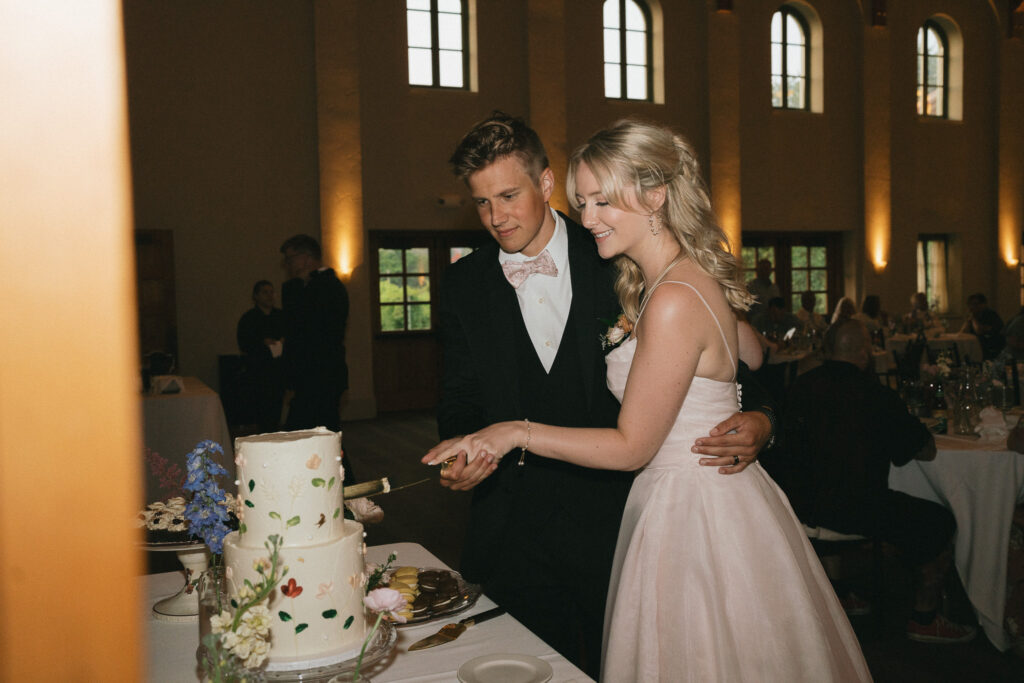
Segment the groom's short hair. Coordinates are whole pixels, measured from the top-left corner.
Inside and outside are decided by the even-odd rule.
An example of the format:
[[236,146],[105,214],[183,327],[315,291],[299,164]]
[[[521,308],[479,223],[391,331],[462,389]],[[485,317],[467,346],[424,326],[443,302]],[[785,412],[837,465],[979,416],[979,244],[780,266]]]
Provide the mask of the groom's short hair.
[[534,181],[538,183],[542,173],[549,165],[548,157],[538,134],[521,119],[495,109],[489,118],[476,124],[460,141],[449,161],[457,178],[465,182],[472,174],[505,157],[516,156]]

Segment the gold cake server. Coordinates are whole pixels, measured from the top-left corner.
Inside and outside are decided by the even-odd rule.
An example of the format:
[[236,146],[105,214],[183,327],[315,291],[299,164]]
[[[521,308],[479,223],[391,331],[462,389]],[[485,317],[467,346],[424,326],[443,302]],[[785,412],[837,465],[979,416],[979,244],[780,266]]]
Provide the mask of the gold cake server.
[[506,610],[500,606],[489,610],[463,619],[456,623],[451,623],[444,626],[435,634],[413,644],[409,647],[409,651],[415,651],[432,647],[450,642],[459,637],[468,627],[504,614]]

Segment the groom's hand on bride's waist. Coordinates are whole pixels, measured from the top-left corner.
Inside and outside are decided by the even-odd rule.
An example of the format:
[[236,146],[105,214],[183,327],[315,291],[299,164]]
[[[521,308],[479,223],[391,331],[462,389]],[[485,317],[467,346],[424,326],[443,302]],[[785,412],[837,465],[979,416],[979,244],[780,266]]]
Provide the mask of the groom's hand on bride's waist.
[[718,467],[721,474],[734,474],[742,471],[756,460],[760,451],[771,437],[773,424],[764,412],[752,411],[737,413],[715,426],[707,437],[698,438],[692,448],[692,452],[707,456],[699,460],[701,465]]

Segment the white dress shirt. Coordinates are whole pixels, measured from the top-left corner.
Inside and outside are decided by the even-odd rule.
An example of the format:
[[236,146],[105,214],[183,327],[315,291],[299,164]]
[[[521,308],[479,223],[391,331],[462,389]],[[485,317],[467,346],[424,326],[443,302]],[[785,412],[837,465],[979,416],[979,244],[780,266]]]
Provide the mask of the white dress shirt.
[[[538,357],[546,372],[550,372],[563,335],[572,299],[572,294],[568,255],[568,236],[563,219],[552,209],[555,222],[555,230],[546,247],[559,272],[555,277],[538,274],[531,275],[519,288],[515,290],[525,325]],[[520,253],[509,253],[499,250],[499,264],[531,260]]]

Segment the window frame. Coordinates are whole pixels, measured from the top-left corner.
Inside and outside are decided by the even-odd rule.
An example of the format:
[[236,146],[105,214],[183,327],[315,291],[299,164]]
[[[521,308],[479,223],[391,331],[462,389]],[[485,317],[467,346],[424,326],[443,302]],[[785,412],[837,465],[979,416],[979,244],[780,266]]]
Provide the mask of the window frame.
[[[450,264],[450,249],[457,247],[470,247],[477,250],[492,240],[485,231],[420,231],[368,230],[367,246],[370,265],[371,288],[372,328],[374,336],[380,338],[409,337],[437,334],[440,283],[446,269]],[[381,322],[381,306],[395,303],[380,301],[380,278],[394,274],[381,274],[378,253],[378,249],[407,249],[412,248],[428,248],[429,299],[430,311],[430,328],[419,330],[383,330]]]
[[[620,62],[609,62],[602,60],[603,68],[614,64],[618,66],[620,97],[611,97],[604,93],[605,100],[632,102],[654,102],[654,53],[653,16],[650,8],[647,3],[642,0],[606,0],[602,4],[602,53],[604,49],[604,31],[614,29],[603,25],[603,8],[609,2],[617,2],[620,19],[620,25],[618,29]],[[626,1],[632,1],[639,9],[643,17],[645,25],[643,33],[645,37],[645,78],[646,94],[644,98],[628,98],[628,66],[639,66],[629,64],[626,60],[627,29],[625,24],[626,6]]]
[[[780,294],[792,314],[798,311],[792,307],[793,299],[791,247],[809,247],[822,246],[826,248],[826,312],[821,315],[830,316],[835,306],[844,295],[843,256],[843,244],[842,233],[832,232],[774,231],[750,232],[742,234],[742,248],[752,247],[759,249],[774,247],[773,282],[778,286]],[[744,285],[748,281],[744,273],[743,277]]]
[[[770,73],[770,77],[774,78],[777,74],[782,80],[781,106],[771,103],[772,108],[776,110],[803,111],[811,111],[812,62],[811,58],[812,46],[812,33],[810,24],[805,16],[797,9],[789,5],[781,5],[772,15],[772,20],[776,14],[781,14],[781,26],[782,30],[781,45],[782,61],[780,74]],[[804,83],[803,105],[799,107],[789,106],[787,96],[789,75],[788,68],[788,48],[790,44],[787,40],[788,26],[787,17],[793,17],[803,32],[803,44],[804,56],[803,61],[804,75],[800,77]],[[776,44],[771,38],[771,19],[769,25],[769,50]],[[771,70],[771,59],[769,59],[769,67]]]
[[[915,50],[917,62],[922,60],[920,81],[916,84],[920,92],[916,98],[916,108],[918,117],[949,120],[950,70],[950,41],[946,31],[935,19],[929,18],[922,23],[916,35],[920,40],[922,32],[924,32],[922,44],[923,53],[919,50]],[[928,72],[927,32],[930,30],[934,31],[942,47],[941,61],[942,65],[941,104],[941,114],[931,114],[926,111],[926,105],[928,93]]]
[[[470,90],[470,57],[469,53],[470,37],[467,0],[458,0],[461,9],[460,18],[462,41],[461,58],[462,86],[448,86],[440,84],[440,55],[441,49],[439,43],[439,19],[438,0],[429,0],[430,4],[429,12],[431,23],[431,85],[408,83],[409,87],[456,91],[463,91]],[[408,51],[414,47],[408,44],[408,19],[410,11],[422,12],[425,10],[410,10],[407,3],[405,16],[407,20],[406,38],[407,80],[410,76],[409,72]]]

